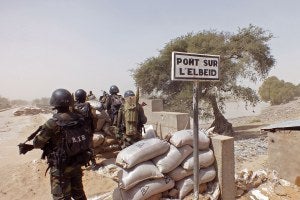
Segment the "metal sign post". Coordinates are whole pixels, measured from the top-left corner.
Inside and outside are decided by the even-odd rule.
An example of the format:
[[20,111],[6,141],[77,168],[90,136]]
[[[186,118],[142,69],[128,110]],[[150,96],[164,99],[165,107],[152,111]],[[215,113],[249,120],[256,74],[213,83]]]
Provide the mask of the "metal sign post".
[[194,137],[193,146],[194,168],[193,170],[194,174],[194,200],[198,200],[199,198],[199,169],[198,165],[199,161],[198,150],[198,132],[199,128],[198,117],[198,100],[199,88],[198,81],[195,81],[193,85],[193,133]]

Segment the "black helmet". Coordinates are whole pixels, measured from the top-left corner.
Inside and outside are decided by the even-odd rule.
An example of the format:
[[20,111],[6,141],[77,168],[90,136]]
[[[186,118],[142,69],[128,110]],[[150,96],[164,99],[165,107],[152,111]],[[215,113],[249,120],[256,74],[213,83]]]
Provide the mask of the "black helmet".
[[116,85],[112,85],[110,88],[109,92],[111,93],[109,94],[115,94],[119,93],[119,89]]
[[58,89],[53,92],[51,97],[50,100],[50,105],[54,107],[69,107],[73,102],[73,98],[71,94],[68,90],[64,89]]
[[131,90],[127,90],[124,94],[124,98],[131,96],[135,96],[134,92]]
[[75,96],[75,100],[79,102],[85,102],[87,94],[83,89],[78,89],[77,91],[76,89]]

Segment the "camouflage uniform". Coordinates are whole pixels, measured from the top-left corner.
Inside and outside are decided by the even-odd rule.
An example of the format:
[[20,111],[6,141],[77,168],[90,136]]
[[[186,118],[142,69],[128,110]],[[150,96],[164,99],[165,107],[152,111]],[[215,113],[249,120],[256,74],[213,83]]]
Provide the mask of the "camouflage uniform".
[[[78,200],[87,200],[85,193],[83,189],[82,178],[82,172],[81,165],[73,163],[69,163],[67,166],[62,169],[57,169],[59,168],[53,166],[49,166],[50,168],[50,174],[51,192],[54,200],[71,200],[71,198]],[[54,151],[52,150],[59,145],[60,140],[61,136],[60,137],[59,127],[56,122],[57,119],[51,118],[44,124],[40,133],[34,138],[33,143],[34,147],[42,149],[48,146],[46,153],[47,158],[49,163],[48,152]],[[77,114],[69,112],[66,113],[62,113],[63,117],[67,119]]]
[[[117,124],[117,118],[120,107],[123,101],[123,97],[121,95],[115,94],[111,94],[113,95],[109,95],[102,99],[102,102],[104,107],[107,111],[108,114],[111,119],[111,124],[112,126],[116,126]],[[116,99],[121,100],[116,107],[114,106]]]
[[122,148],[126,147],[142,139],[142,132],[143,126],[147,121],[147,117],[145,116],[143,107],[138,103],[136,104],[137,114],[137,133],[129,135],[126,134],[125,111],[124,103],[121,107],[119,111],[118,118],[118,126],[120,130],[121,133],[122,131],[122,137],[123,143]]

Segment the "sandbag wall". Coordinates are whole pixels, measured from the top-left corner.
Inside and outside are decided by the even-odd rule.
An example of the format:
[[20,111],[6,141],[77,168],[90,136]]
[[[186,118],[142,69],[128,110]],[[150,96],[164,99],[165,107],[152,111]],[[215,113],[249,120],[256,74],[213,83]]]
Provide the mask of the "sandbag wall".
[[[193,134],[192,130],[182,130],[173,133],[168,141],[157,138],[151,138],[142,140],[120,151],[116,159],[116,164],[122,167],[118,175],[119,182],[119,186],[114,192],[114,199],[133,200],[143,200],[160,194],[165,198],[177,198],[182,199],[192,191],[194,186],[193,179],[193,169],[194,165],[193,152]],[[210,143],[210,137],[209,139],[204,131],[199,131],[199,138],[198,142],[199,152],[199,161],[198,165],[199,173],[199,185],[214,180],[216,175],[216,171],[213,165],[215,159],[214,158],[213,151],[209,149]]]

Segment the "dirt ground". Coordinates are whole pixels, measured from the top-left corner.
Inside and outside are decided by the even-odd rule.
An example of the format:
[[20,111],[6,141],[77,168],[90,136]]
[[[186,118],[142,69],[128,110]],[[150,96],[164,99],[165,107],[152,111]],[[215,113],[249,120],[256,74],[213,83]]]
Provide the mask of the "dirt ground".
[[[19,155],[17,145],[25,140],[39,125],[44,123],[50,116],[49,114],[41,114],[30,116],[13,116],[13,110],[0,111],[0,143],[1,147],[0,160],[0,200],[15,200],[19,199],[26,200],[30,200],[51,199],[49,179],[49,174],[44,174],[47,167],[46,162],[40,159],[41,154],[41,150],[34,150],[24,155]],[[300,115],[300,100],[296,100],[288,104],[269,107],[262,111],[260,115],[248,117],[242,117],[228,120],[233,124],[235,131],[235,140],[239,140],[261,136],[260,128],[272,123],[293,119],[299,119]],[[97,195],[103,194],[112,190],[117,187],[117,183],[111,179],[101,175],[91,170],[85,169],[83,181],[87,197],[91,199]],[[267,155],[256,155],[251,158],[244,160],[236,160],[236,172],[246,168],[255,171],[259,169],[268,169]],[[300,199],[300,189],[297,187],[281,187],[280,189],[283,195],[265,193],[271,200],[283,199]],[[249,192],[238,199],[244,200],[247,199],[253,199]],[[267,183],[259,187],[262,192],[265,188],[272,187]],[[110,157],[109,156],[96,158],[98,163]]]

